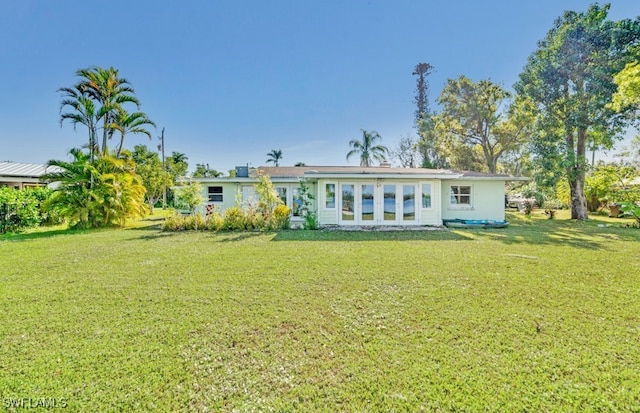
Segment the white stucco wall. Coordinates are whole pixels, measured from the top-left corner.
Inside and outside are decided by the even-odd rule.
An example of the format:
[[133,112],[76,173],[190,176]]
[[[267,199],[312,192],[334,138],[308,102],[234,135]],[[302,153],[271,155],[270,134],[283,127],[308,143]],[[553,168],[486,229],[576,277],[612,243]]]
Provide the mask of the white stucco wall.
[[[444,180],[441,187],[442,207],[442,219],[479,219],[502,220],[505,218],[504,205],[505,185],[504,181],[457,180]],[[457,186],[471,186],[471,205],[457,205],[451,203],[450,189],[452,185]]]

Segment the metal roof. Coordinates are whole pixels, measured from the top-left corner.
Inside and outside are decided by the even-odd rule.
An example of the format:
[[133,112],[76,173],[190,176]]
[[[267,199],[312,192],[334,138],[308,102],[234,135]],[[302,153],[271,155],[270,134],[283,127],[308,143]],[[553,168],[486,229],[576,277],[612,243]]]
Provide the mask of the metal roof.
[[0,162],[0,176],[22,177],[31,178],[38,178],[46,173],[57,172],[61,171],[60,167],[52,166],[48,166],[45,164],[21,163],[15,162]]

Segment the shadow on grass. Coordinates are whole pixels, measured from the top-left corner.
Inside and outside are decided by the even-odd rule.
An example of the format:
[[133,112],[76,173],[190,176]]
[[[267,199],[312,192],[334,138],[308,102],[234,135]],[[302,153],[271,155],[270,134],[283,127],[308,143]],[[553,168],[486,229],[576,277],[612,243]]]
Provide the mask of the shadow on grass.
[[5,241],[23,241],[37,239],[44,239],[49,238],[60,235],[69,235],[86,233],[91,230],[67,229],[57,229],[45,230],[47,229],[34,232],[20,233],[9,233],[0,235],[0,242]]
[[512,214],[509,218],[511,226],[503,231],[464,231],[476,238],[488,239],[510,245],[519,244],[528,245],[569,246],[580,249],[609,249],[609,241],[635,242],[640,241],[640,231],[625,227],[624,223],[614,224],[599,220],[597,216],[585,222],[570,220],[529,219],[522,216]]
[[320,230],[315,231],[303,230],[287,230],[278,232],[271,241],[353,241],[355,242],[368,241],[461,241],[473,239],[467,235],[444,230],[420,231],[360,231]]

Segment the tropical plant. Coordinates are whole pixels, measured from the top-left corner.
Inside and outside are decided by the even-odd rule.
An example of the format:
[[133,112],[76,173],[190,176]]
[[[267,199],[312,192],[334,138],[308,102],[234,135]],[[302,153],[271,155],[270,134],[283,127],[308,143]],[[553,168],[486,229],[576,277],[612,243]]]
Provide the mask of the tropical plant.
[[[81,124],[87,127],[89,136],[88,147],[90,154],[89,160],[93,162],[96,153],[98,153],[97,142],[97,130],[99,119],[98,110],[95,103],[88,94],[84,88],[78,85],[68,88],[61,88],[57,90],[63,93],[63,98],[60,109],[61,113],[60,122],[61,128],[66,119],[71,122],[75,131],[78,124]],[[74,111],[63,113],[61,111],[68,106]]]
[[94,162],[90,163],[90,156],[79,149],[75,148],[70,151],[72,158],[70,162],[54,160],[49,161],[48,165],[60,167],[61,171],[47,174],[42,178],[61,183],[45,204],[49,207],[53,207],[68,220],[72,227],[89,228],[114,225],[124,225],[128,218],[141,217],[147,212],[144,201],[145,189],[139,176],[135,174],[135,162],[130,159],[118,159],[110,155],[98,156]]
[[89,96],[100,105],[99,115],[99,119],[102,119],[103,131],[101,154],[107,154],[107,141],[113,134],[114,129],[111,126],[118,117],[118,111],[121,110],[124,103],[132,103],[139,107],[139,100],[134,96],[135,91],[127,79],[119,77],[119,71],[112,67],[106,69],[96,66],[78,70],[75,74],[82,79],[78,84],[79,88],[84,89]]
[[386,162],[386,156],[389,152],[388,147],[375,143],[383,138],[375,131],[369,132],[361,128],[362,134],[361,140],[354,139],[349,142],[349,144],[352,149],[347,153],[346,157],[347,161],[354,155],[359,157],[360,161],[360,166],[366,167],[371,166],[372,160],[374,159],[380,162]]
[[275,150],[275,149],[267,153],[267,159],[266,163],[272,163],[275,165],[274,166],[278,167],[279,165],[280,160],[284,158],[283,157],[282,150],[279,149]]
[[125,136],[127,134],[144,134],[150,139],[152,139],[151,133],[143,126],[147,125],[156,126],[154,122],[149,119],[145,113],[141,112],[128,113],[125,109],[119,108],[117,111],[117,115],[109,127],[116,130],[120,133],[120,140],[116,152],[116,157],[120,157],[124,142]]
[[178,177],[183,177],[187,175],[188,165],[188,157],[183,153],[173,151],[171,156],[166,158],[166,167],[167,171],[171,174],[174,179]]
[[[144,113],[138,112],[128,114],[124,107],[126,103],[134,104],[138,108],[139,102],[129,81],[119,76],[118,70],[113,68],[90,67],[76,71],[79,81],[72,87],[58,89],[62,94],[61,110],[67,107],[72,108],[71,112],[61,113],[61,124],[66,120],[72,121],[75,129],[77,124],[84,124],[89,129],[89,161],[93,163],[96,154],[109,155],[107,143],[117,129],[121,132],[121,141],[115,156],[120,156],[125,133],[139,133],[150,134],[142,126],[147,125],[155,125]],[[102,128],[102,145],[98,144],[97,136],[98,128]]]

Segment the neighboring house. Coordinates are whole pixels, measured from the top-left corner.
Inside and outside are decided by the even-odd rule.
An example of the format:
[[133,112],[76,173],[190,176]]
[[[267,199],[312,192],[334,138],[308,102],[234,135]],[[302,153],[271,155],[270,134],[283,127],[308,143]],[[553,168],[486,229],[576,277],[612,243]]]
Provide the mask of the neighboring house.
[[317,213],[319,226],[376,225],[398,225],[409,226],[442,225],[443,219],[480,219],[501,220],[505,219],[505,181],[528,179],[526,178],[481,173],[417,168],[407,168],[344,166],[340,167],[320,166],[304,166],[300,167],[260,167],[250,172],[247,167],[237,167],[236,177],[209,178],[192,179],[201,183],[206,201],[203,210],[211,210],[213,205],[219,211],[235,206],[238,201],[246,203],[256,198],[255,185],[259,174],[268,175],[284,203],[292,209],[291,223],[293,227],[303,220],[299,210],[300,200],[300,181],[304,180],[314,198],[312,207]]
[[54,172],[60,170],[60,168],[53,166],[48,166],[44,164],[20,163],[14,162],[0,162],[0,187],[7,186],[19,189],[31,186],[37,186],[44,185],[39,178],[46,173]]

